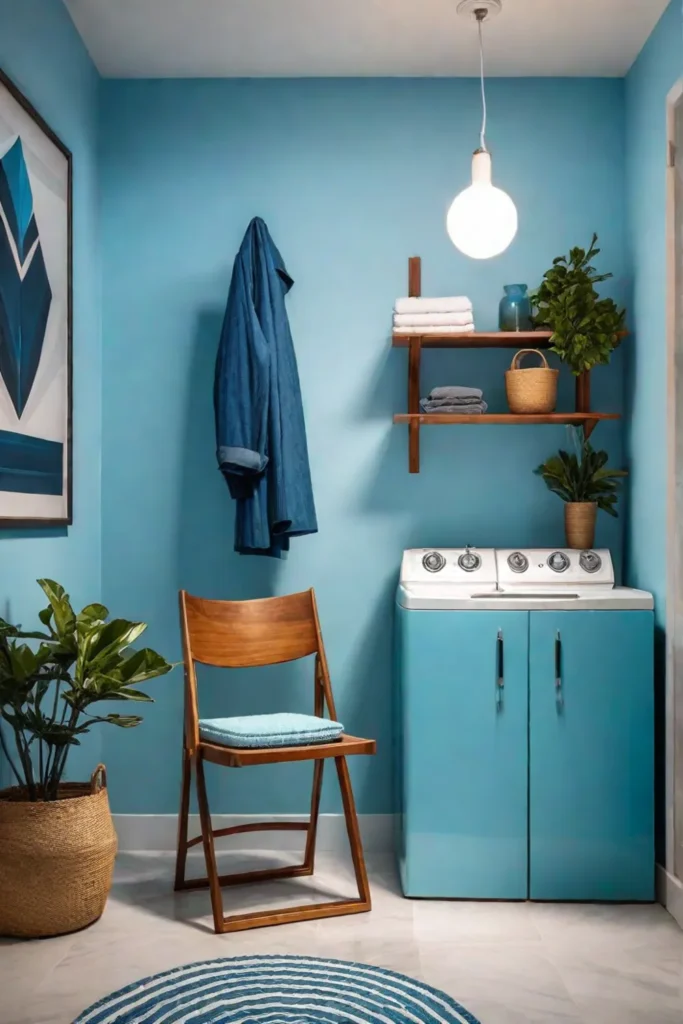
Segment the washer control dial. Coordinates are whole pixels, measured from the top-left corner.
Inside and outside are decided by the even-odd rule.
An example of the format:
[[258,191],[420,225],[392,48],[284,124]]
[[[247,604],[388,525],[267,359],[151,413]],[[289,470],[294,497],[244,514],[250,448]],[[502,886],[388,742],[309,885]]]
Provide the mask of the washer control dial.
[[549,557],[547,563],[548,565],[554,572],[561,573],[567,570],[570,564],[569,558],[562,551],[554,551]]
[[580,565],[583,570],[588,573],[595,573],[599,571],[602,566],[602,560],[598,554],[594,551],[587,550],[580,553]]
[[468,550],[458,558],[458,566],[466,572],[473,572],[479,569],[481,565],[481,557],[474,552]]
[[511,570],[516,573],[522,573],[526,571],[529,565],[528,558],[521,552],[517,551],[512,553],[508,558],[508,565]]
[[446,563],[445,557],[438,551],[431,551],[424,555],[422,562],[423,567],[429,572],[434,573],[441,571],[444,567]]

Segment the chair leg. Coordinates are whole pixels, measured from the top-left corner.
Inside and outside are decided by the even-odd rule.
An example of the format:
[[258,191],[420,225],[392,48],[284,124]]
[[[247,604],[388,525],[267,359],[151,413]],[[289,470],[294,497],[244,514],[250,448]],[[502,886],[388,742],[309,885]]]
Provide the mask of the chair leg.
[[303,866],[309,874],[313,874],[315,858],[318,822],[323,777],[324,759],[318,759],[314,764],[313,783],[310,816]]
[[361,902],[367,910],[371,910],[371,897],[364,858],[359,826],[346,757],[336,757],[335,761],[341,792],[346,823],[355,875]]
[[[183,787],[181,793],[181,823],[179,829],[179,853],[175,887],[185,889],[209,888],[210,892],[215,933],[219,934],[272,925],[366,912],[371,909],[371,900],[357,815],[346,758],[340,757],[335,758],[356,880],[359,894],[357,898],[338,900],[322,904],[307,904],[285,908],[277,911],[257,911],[224,917],[221,886],[240,884],[272,878],[299,877],[313,872],[324,762],[320,760],[315,762],[311,803],[311,816],[307,832],[306,852],[303,864],[289,867],[218,876],[213,831],[206,789],[203,759],[199,755],[195,760],[196,783],[201,827],[201,838],[205,856],[207,877],[186,881],[184,875],[186,850],[199,841],[199,837],[187,842],[187,814],[189,810],[189,791],[191,760],[183,761]],[[239,830],[218,830],[219,836]]]
[[196,780],[200,820],[207,875],[209,883],[215,933],[220,934],[225,930],[221,887],[217,869],[210,811],[206,790],[203,759],[200,755],[196,760]]
[[178,832],[174,889],[178,891],[184,887],[187,852],[189,807],[190,801],[191,769],[191,758],[185,746],[183,751],[180,808],[179,813]]

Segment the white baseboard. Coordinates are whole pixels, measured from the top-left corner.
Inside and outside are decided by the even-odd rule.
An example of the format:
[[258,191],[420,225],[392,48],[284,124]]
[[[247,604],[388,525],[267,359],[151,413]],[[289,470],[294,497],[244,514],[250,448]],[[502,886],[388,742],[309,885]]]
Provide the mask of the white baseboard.
[[659,900],[665,907],[682,929],[683,927],[683,882],[670,873],[661,865],[657,865],[657,895]]
[[[170,852],[175,850],[177,835],[177,815],[150,815],[114,814],[114,822],[119,842],[119,852]],[[306,835],[299,830],[237,834],[224,841],[233,850],[251,849],[285,851],[301,850]],[[394,815],[390,814],[358,815],[365,852],[389,852],[393,851]],[[348,850],[348,842],[343,814],[320,814],[317,849],[325,853]],[[307,821],[306,815],[242,815],[212,815],[214,829],[220,829],[264,820],[279,821]],[[198,815],[190,815],[189,836],[195,836],[200,832]]]

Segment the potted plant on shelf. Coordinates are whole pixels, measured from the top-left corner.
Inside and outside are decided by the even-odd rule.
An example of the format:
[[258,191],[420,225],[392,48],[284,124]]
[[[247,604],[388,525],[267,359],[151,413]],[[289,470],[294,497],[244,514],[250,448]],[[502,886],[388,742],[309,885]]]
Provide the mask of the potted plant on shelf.
[[612,516],[617,517],[616,505],[619,479],[627,475],[625,471],[607,468],[608,454],[604,451],[595,451],[587,439],[582,436],[579,446],[579,455],[561,450],[536,469],[535,473],[541,476],[550,490],[562,498],[565,503],[565,528],[567,547],[584,550],[594,547],[597,510],[602,509]]
[[[94,714],[90,708],[99,702],[120,701],[147,702],[153,700],[138,689],[139,684],[169,672],[173,666],[152,649],[130,650],[147,625],[120,619],[108,620],[109,612],[102,604],[91,604],[76,614],[62,586],[45,578],[38,581],[50,604],[38,614],[44,631],[26,632],[0,618],[0,745],[17,785],[0,792],[0,935],[35,937],[63,934],[90,925],[102,914],[109,891],[117,843],[108,803],[105,770],[100,764],[89,783],[63,782],[69,752],[95,723],[108,723],[125,729],[138,725],[142,719],[138,715]],[[15,751],[3,732],[3,721],[8,724]]]
[[597,366],[609,363],[613,351],[619,344],[625,328],[625,311],[619,309],[611,298],[601,298],[595,285],[611,278],[613,274],[598,274],[590,263],[601,251],[597,247],[598,235],[594,234],[588,251],[578,247],[571,249],[568,256],[558,256],[544,276],[540,286],[531,297],[534,310],[533,321],[535,328],[552,331],[550,350],[556,353],[577,376]]

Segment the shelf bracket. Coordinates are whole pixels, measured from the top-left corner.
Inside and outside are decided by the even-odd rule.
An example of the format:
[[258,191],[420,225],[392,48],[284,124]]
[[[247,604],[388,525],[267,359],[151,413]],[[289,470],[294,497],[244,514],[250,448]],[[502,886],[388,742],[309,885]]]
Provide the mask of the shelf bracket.
[[587,441],[589,439],[593,431],[597,425],[598,421],[597,419],[587,419],[583,425],[584,437]]
[[411,420],[409,424],[409,472],[412,474],[419,474],[420,470],[420,427],[419,420]]
[[[421,355],[422,347],[420,337],[411,337],[409,347],[408,400],[408,412],[417,415],[420,411],[420,385]],[[418,418],[409,422],[409,473],[420,473],[420,422]]]
[[[591,404],[591,375],[590,371],[584,371],[576,377],[576,401],[575,403],[576,411],[582,413],[589,413]],[[585,440],[588,440],[598,423],[598,419],[586,419],[583,424],[583,431]]]
[[419,256],[409,257],[409,274],[408,291],[409,297],[414,298],[421,297],[421,259]]
[[584,371],[576,377],[576,411],[588,413],[590,411],[591,399],[591,376],[590,371]]
[[[420,337],[411,337],[409,343],[408,405],[408,412],[415,414],[419,413],[421,356],[422,346]],[[415,474],[420,472],[420,420],[411,420],[409,424],[409,473]],[[417,298],[421,296],[421,259],[418,255],[409,258],[408,279],[408,293],[410,298]]]

